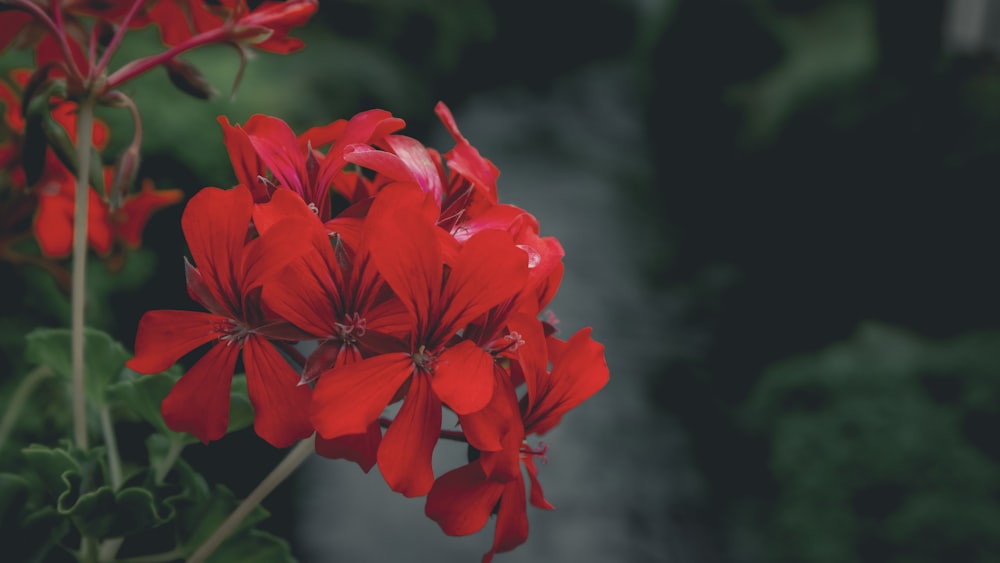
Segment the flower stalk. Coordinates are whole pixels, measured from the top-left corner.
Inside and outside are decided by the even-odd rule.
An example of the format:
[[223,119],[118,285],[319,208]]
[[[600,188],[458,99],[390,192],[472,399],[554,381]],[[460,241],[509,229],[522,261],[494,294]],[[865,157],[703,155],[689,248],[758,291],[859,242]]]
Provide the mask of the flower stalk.
[[286,456],[257,486],[237,507],[227,518],[198,548],[186,563],[200,563],[206,560],[215,550],[226,539],[238,528],[241,523],[265,498],[306,460],[314,450],[315,435],[302,440],[291,449]]
[[85,319],[87,239],[90,163],[94,111],[96,100],[94,96],[88,95],[79,104],[77,120],[77,160],[78,164],[74,212],[71,287],[71,320],[72,396],[74,431],[74,441],[79,449],[88,449],[84,363],[84,339]]

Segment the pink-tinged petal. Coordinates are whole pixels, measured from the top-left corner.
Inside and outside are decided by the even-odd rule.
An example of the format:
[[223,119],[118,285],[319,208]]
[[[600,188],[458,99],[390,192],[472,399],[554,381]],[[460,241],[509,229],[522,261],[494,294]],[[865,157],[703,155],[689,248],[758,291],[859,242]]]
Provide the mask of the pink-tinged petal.
[[418,321],[418,327],[427,328],[432,296],[440,295],[442,272],[442,259],[435,226],[423,213],[415,212],[421,208],[426,196],[414,187],[409,189],[399,184],[382,191],[373,203],[365,224],[365,238],[369,241],[371,252],[380,273]]
[[439,326],[442,332],[452,333],[458,330],[494,306],[513,296],[523,288],[528,274],[526,254],[515,246],[509,234],[500,231],[488,230],[473,236],[460,250],[442,294],[442,306],[446,309]]
[[177,432],[187,432],[197,437],[204,443],[219,439],[225,435],[228,426],[231,383],[239,352],[239,347],[220,343],[213,347],[178,380],[161,404],[161,412],[168,427]]
[[391,135],[384,138],[388,146],[403,162],[409,170],[412,176],[424,192],[433,195],[436,204],[440,207],[442,202],[444,187],[436,165],[425,146],[418,141],[410,137],[399,135]]
[[305,199],[307,187],[302,183],[309,178],[305,166],[306,154],[300,150],[293,130],[280,118],[257,114],[254,134],[249,135],[249,140],[264,166],[271,172],[278,184],[297,193]]
[[565,343],[553,337],[548,339],[549,357],[553,367],[551,374],[539,381],[535,397],[529,397],[529,407],[524,421],[528,433],[544,434],[558,424],[564,414],[590,397],[606,385],[609,379],[609,371],[605,358],[603,345],[590,338],[591,328],[584,328],[573,335],[569,341]]
[[377,461],[377,453],[382,435],[380,425],[377,421],[369,425],[368,433],[343,436],[328,440],[317,436],[315,449],[317,454],[332,459],[345,459],[357,463],[365,473],[368,473]]
[[473,341],[465,340],[449,348],[441,354],[435,366],[431,382],[434,392],[441,401],[458,414],[468,414],[481,410],[489,403],[494,391],[494,364],[492,356],[481,349]]
[[437,479],[427,496],[425,507],[425,514],[439,525],[445,534],[452,536],[462,536],[476,533],[486,525],[504,489],[503,484],[486,478],[478,463],[471,463],[448,472]]
[[300,376],[269,342],[257,335],[250,335],[244,343],[243,354],[249,397],[254,408],[254,429],[259,436],[275,447],[284,448],[312,434],[313,430],[308,418],[308,411],[312,389],[306,385],[299,385]]
[[544,498],[542,489],[537,477],[537,468],[534,463],[533,458],[526,456],[524,459],[524,464],[530,479],[530,490],[529,499],[531,504],[537,508],[548,510],[553,510],[556,508]]
[[220,335],[215,328],[221,325],[228,325],[229,318],[202,312],[165,310],[153,310],[145,313],[139,322],[135,343],[135,356],[126,363],[127,367],[139,373],[152,374],[164,371],[174,365],[181,357],[202,345],[217,339]]
[[392,153],[376,149],[368,145],[358,144],[346,147],[344,153],[344,160],[371,170],[392,180],[400,182],[418,182],[413,172],[400,157]]
[[317,431],[323,438],[330,439],[342,436],[367,432],[368,426],[379,417],[397,391],[413,372],[412,358],[407,353],[391,353],[377,356],[331,370],[323,374],[317,381],[310,410],[311,419]]
[[496,527],[492,549],[482,559],[482,563],[490,563],[495,553],[509,551],[524,543],[528,536],[528,528],[527,509],[523,478],[519,475],[518,478],[507,482],[504,487],[497,516]]
[[182,228],[195,264],[207,283],[214,283],[217,288],[217,293],[231,310],[237,310],[240,298],[234,294],[234,270],[237,266],[249,228],[253,204],[252,196],[247,188],[239,186],[230,190],[208,187],[201,189],[188,201],[182,216]]
[[433,449],[439,438],[442,418],[441,403],[432,393],[427,376],[418,371],[413,377],[409,389],[398,414],[385,433],[377,455],[380,471],[391,489],[410,498],[427,494],[434,482],[432,463]]

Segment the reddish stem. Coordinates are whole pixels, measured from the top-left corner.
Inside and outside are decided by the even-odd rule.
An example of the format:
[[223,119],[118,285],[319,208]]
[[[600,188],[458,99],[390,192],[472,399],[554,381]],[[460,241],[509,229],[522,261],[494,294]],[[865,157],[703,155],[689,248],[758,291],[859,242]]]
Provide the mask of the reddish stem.
[[137,13],[140,7],[144,4],[144,0],[135,0],[129,10],[121,21],[115,34],[102,55],[101,59],[93,69],[92,74],[93,78],[101,74],[105,69],[109,63],[112,56],[120,44],[125,34],[128,30],[128,25]]
[[138,76],[191,49],[225,39],[228,32],[225,28],[217,28],[192,37],[180,44],[162,53],[139,59],[126,64],[110,75],[106,83],[105,91],[109,91]]
[[[440,438],[443,439],[465,443],[469,443],[463,432],[442,429],[440,432]],[[387,417],[381,417],[377,420],[382,427],[387,428],[392,424],[393,420]]]

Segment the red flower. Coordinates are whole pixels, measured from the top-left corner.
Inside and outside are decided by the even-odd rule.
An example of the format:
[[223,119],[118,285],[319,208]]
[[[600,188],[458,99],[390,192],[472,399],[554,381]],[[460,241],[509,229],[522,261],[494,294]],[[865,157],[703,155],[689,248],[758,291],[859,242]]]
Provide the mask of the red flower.
[[[186,264],[189,295],[209,311],[148,311],[140,321],[135,345],[136,355],[127,365],[139,373],[156,373],[165,370],[189,352],[202,345],[212,343],[212,347],[181,378],[161,405],[164,419],[171,429],[192,433],[206,443],[224,436],[228,423],[229,391],[238,356],[242,352],[250,399],[254,407],[256,433],[274,446],[285,447],[313,432],[306,416],[311,388],[299,385],[299,376],[268,339],[290,337],[292,327],[267,316],[260,303],[261,285],[303,252],[295,226],[306,217],[290,217],[257,238],[247,238],[254,206],[250,193],[243,186],[232,189],[204,188],[190,199],[181,223],[196,267]],[[276,197],[294,197],[291,193]]]
[[[594,394],[608,382],[608,371],[602,346],[590,338],[590,329],[582,329],[566,343],[551,337],[546,340],[540,322],[522,315],[510,321],[511,328],[524,335],[525,344],[519,347],[519,361],[516,365],[528,387],[525,399],[518,401],[511,380],[498,379],[496,398],[486,410],[466,417],[462,425],[498,424],[518,412],[503,439],[503,449],[498,452],[481,452],[479,459],[439,477],[428,494],[425,511],[448,535],[467,535],[480,531],[494,512],[497,516],[493,547],[483,556],[483,563],[491,561],[495,553],[509,551],[526,541],[528,533],[524,479],[518,464],[523,463],[531,483],[530,501],[533,506],[544,509],[554,508],[543,496],[533,458],[545,454],[547,448],[531,449],[524,439],[529,434],[545,434],[558,423],[564,414]],[[553,366],[550,373],[546,367],[550,360]]]
[[[343,174],[345,149],[357,143],[373,142],[402,127],[404,122],[383,110],[370,110],[356,115],[349,120],[339,120],[326,126],[313,128],[298,137],[284,121],[274,117],[254,114],[243,127],[230,125],[224,116],[218,118],[238,181],[252,189],[257,202],[267,201],[275,188],[280,187],[296,192],[325,223],[332,218],[331,189]],[[324,155],[317,150],[328,144],[332,145]],[[270,171],[270,179],[261,180]],[[349,197],[354,196],[352,187]]]
[[514,246],[509,234],[499,231],[485,231],[471,238],[455,255],[454,261],[446,266],[441,244],[456,244],[452,238],[432,224],[438,208],[412,185],[401,184],[384,189],[376,198],[366,221],[367,236],[371,236],[372,252],[380,272],[410,312],[412,321],[408,351],[379,355],[323,373],[316,386],[311,418],[321,436],[328,438],[364,432],[390,402],[405,396],[401,409],[386,432],[378,451],[379,468],[392,489],[409,497],[426,494],[434,480],[430,457],[441,430],[442,403],[461,415],[484,409],[492,396],[494,386],[493,357],[471,341],[454,338],[458,330],[522,288],[528,272],[525,254]]

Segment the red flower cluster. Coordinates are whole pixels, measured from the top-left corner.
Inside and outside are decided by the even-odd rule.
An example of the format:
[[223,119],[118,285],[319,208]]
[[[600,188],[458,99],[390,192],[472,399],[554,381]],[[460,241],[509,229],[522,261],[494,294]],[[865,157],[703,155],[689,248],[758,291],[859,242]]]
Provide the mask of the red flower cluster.
[[[161,409],[171,429],[190,432],[205,442],[223,437],[227,427],[229,386],[241,352],[258,435],[279,448],[318,432],[316,450],[323,456],[354,460],[367,472],[376,462],[389,487],[409,497],[427,495],[426,513],[450,535],[465,535],[483,528],[492,513],[498,514],[495,542],[483,561],[525,542],[528,527],[522,462],[531,482],[531,504],[549,509],[538,484],[533,458],[546,450],[529,447],[526,437],[551,431],[565,413],[605,386],[609,375],[602,348],[585,328],[565,341],[556,337],[554,326],[538,317],[557,291],[563,273],[563,249],[555,238],[541,236],[538,221],[524,210],[497,200],[497,169],[462,136],[446,106],[439,104],[436,111],[456,142],[444,155],[400,133],[404,122],[378,109],[296,135],[282,120],[257,114],[240,127],[219,118],[239,185],[231,189],[205,188],[189,201],[182,224],[195,265],[186,264],[188,293],[208,312],[152,311],[141,318],[131,368],[146,374],[164,370],[198,346],[212,345],[171,390]],[[475,460],[435,478],[430,459],[440,438],[465,440]],[[457,417],[460,430],[441,430],[445,409]],[[294,343],[315,342],[309,357],[302,357]],[[388,406],[401,403],[394,418],[385,416]]]
[[[0,146],[0,225],[0,256],[13,261],[36,261],[40,266],[46,257],[58,259],[68,257],[72,246],[74,202],[76,183],[74,173],[65,166],[52,147],[31,147],[27,138],[25,118],[20,111],[22,90],[29,80],[29,70],[13,71],[11,84],[0,80],[0,108],[5,109],[0,119],[0,130],[4,133]],[[179,202],[184,194],[179,190],[155,190],[151,182],[145,180],[141,192],[126,195],[114,208],[108,203],[110,195],[107,191],[116,181],[114,167],[106,166],[103,170],[105,193],[90,189],[88,209],[88,246],[104,258],[109,258],[118,247],[134,249],[141,245],[141,234],[152,213],[163,207]],[[76,103],[56,100],[47,118],[53,126],[61,129],[67,140],[76,142]],[[15,248],[15,243],[33,234],[45,258],[34,260]],[[102,150],[109,138],[109,129],[99,120],[94,123],[92,145]],[[29,182],[25,167],[26,158],[42,158],[40,177]],[[26,150],[37,153],[25,155]]]

